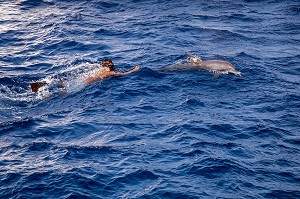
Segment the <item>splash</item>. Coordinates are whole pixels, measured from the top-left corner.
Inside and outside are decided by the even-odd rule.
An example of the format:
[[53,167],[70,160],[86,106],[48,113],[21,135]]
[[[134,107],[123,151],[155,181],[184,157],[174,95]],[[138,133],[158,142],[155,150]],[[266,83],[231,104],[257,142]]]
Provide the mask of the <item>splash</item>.
[[43,99],[57,93],[72,94],[78,92],[80,92],[86,85],[85,81],[87,77],[95,75],[101,68],[99,70],[99,64],[83,63],[80,64],[71,66],[63,69],[55,74],[51,76],[49,76],[40,80],[39,81],[48,83],[47,84],[47,85],[39,89],[37,93],[37,99]]
[[33,93],[28,83],[29,80],[18,82],[11,81],[6,84],[0,84],[0,98],[1,104],[0,108],[3,107],[7,108],[9,104],[13,106],[27,106],[34,102],[39,101],[60,93],[69,94],[73,94],[81,91],[86,86],[85,79],[90,76],[95,75],[101,68],[99,69],[99,63],[92,63],[86,62],[84,63],[76,64],[72,64],[58,71],[52,75],[43,78],[36,81],[37,82],[45,82],[48,84],[38,89],[38,93]]

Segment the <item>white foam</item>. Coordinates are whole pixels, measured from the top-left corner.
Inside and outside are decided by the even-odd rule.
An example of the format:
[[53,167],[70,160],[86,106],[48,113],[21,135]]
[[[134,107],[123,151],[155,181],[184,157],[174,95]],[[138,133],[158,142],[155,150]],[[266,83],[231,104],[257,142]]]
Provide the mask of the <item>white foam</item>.
[[[42,100],[60,92],[67,93],[75,93],[80,91],[86,86],[85,79],[90,76],[95,75],[101,68],[101,66],[99,70],[99,63],[94,64],[88,63],[81,63],[76,65],[71,65],[59,71],[52,75],[46,77],[37,81],[38,82],[45,82],[48,84],[38,89],[38,93],[33,93],[30,88],[26,89],[14,86],[10,87],[5,85],[0,85],[0,93],[1,99],[6,100],[13,102],[32,102],[38,100]],[[58,86],[61,82],[64,86]]]
[[[102,68],[99,68],[99,64],[83,63],[82,63],[78,65],[74,65],[64,69],[58,72],[52,76],[47,77],[41,80],[42,81],[46,82],[48,84],[38,91],[38,98],[41,99],[49,96],[54,93],[60,92],[67,93],[75,93],[81,91],[86,85],[85,81],[87,77],[95,75]],[[64,85],[59,88],[58,84]],[[52,88],[56,87],[56,89]]]

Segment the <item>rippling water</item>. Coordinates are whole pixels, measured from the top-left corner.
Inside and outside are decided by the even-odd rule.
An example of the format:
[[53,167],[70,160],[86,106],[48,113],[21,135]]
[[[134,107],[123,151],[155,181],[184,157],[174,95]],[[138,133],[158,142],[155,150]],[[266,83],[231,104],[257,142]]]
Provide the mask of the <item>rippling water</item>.
[[[300,198],[300,137],[299,133],[300,111],[300,4],[298,0],[238,1],[173,1],[151,0],[146,1],[130,0],[119,1],[33,0],[1,0],[0,5],[0,186],[0,198]],[[217,79],[212,78],[212,74],[204,71],[164,72],[163,68],[185,60],[189,52],[205,59],[217,59],[231,62],[242,73],[242,77],[223,75]],[[110,78],[86,86],[80,82],[87,69],[105,58],[112,58],[118,70],[128,70],[137,65],[141,65],[141,70],[126,76]],[[31,93],[27,83],[42,80],[56,80],[64,76],[72,87],[67,95],[59,95],[50,90],[36,94]]]

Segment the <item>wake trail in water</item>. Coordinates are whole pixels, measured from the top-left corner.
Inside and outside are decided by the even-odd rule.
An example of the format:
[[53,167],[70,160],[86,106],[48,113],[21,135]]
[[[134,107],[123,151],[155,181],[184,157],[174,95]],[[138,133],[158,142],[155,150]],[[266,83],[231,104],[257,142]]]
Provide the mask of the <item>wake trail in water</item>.
[[[42,100],[49,97],[59,93],[69,94],[73,94],[81,91],[86,85],[85,80],[87,77],[95,75],[101,68],[99,70],[99,64],[86,62],[86,63],[75,64],[56,72],[52,75],[27,83],[23,82],[19,83],[15,83],[14,81],[10,81],[5,84],[0,84],[0,90],[1,100],[6,102],[2,103],[0,107],[5,106],[9,104],[13,104],[18,103],[19,105],[23,103],[29,103],[37,101]],[[30,88],[29,84],[34,82],[44,82],[47,84],[40,88],[37,93],[33,93]]]
[[36,93],[32,92],[29,83],[32,83],[29,78],[24,75],[19,76],[11,78],[7,77],[3,78],[0,78],[0,122],[11,121],[11,118],[16,118],[21,119],[28,116],[24,111],[24,109],[31,109],[36,107],[40,103],[47,99],[51,100],[52,98],[61,94],[65,95],[74,94],[79,92],[84,89],[86,85],[85,80],[87,77],[95,75],[97,72],[101,71],[101,66],[99,69],[99,64],[95,63],[91,63],[85,62],[86,63],[73,64],[58,71],[53,74],[37,80],[36,82],[45,82],[46,85],[38,89]]
[[87,77],[95,75],[101,68],[99,70],[99,64],[83,63],[82,63],[78,65],[74,65],[70,67],[63,69],[55,74],[44,78],[38,81],[39,82],[43,82],[47,83],[47,85],[39,89],[37,93],[37,99],[43,99],[57,93],[63,93],[72,94],[81,91],[86,85],[85,80]]

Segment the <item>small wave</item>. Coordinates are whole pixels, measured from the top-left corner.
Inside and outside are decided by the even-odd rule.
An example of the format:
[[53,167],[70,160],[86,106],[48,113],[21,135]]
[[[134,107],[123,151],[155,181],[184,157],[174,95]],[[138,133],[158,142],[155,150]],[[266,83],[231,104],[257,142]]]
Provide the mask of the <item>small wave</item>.
[[225,133],[230,132],[232,134],[234,134],[239,132],[233,125],[229,124],[213,124],[212,126],[211,124],[211,129],[212,131],[221,133],[221,132]]
[[103,154],[110,153],[115,151],[113,147],[107,146],[98,146],[88,145],[84,146],[80,145],[67,145],[65,146],[63,145],[59,147],[61,148],[68,149],[70,153],[71,152],[77,153],[78,152],[85,154],[83,153],[87,153],[91,152],[93,153],[97,151],[98,152],[103,152]]
[[0,127],[3,133],[7,133],[11,131],[13,131],[19,128],[24,128],[27,126],[32,126],[36,125],[36,122],[40,120],[39,119],[38,117],[28,117],[24,116],[24,118],[21,114],[21,116],[14,114],[10,116],[12,117],[2,119],[4,118],[1,118]]
[[185,169],[189,168],[187,172],[189,174],[199,175],[208,178],[218,178],[223,175],[227,173],[235,174],[239,174],[239,175],[243,173],[246,175],[251,175],[252,171],[245,167],[240,165],[236,162],[234,162],[230,160],[225,159],[209,158],[205,158],[195,163],[190,167],[186,167]]
[[47,141],[36,141],[32,142],[27,145],[29,153],[30,152],[36,151],[35,152],[41,151],[48,150],[54,146],[56,146],[52,143]]
[[30,9],[39,7],[44,6],[54,5],[54,3],[49,1],[39,0],[22,0],[21,2],[20,0],[19,6],[24,10],[28,10]]
[[45,48],[44,46],[44,49],[49,50],[53,50],[58,51],[74,49],[81,49],[84,45],[83,43],[73,40],[69,40],[65,39],[63,40],[55,41],[49,44],[46,44]]
[[180,32],[184,32],[188,31],[201,36],[201,35],[206,39],[213,40],[214,42],[218,42],[216,41],[220,40],[237,39],[243,41],[241,40],[247,41],[252,38],[250,38],[246,36],[230,30],[222,29],[215,27],[216,28],[210,27],[200,27],[189,25],[183,25],[175,28]]
[[195,149],[190,150],[192,151],[187,152],[182,155],[184,157],[196,157],[200,155],[203,155],[207,153],[205,150]]
[[263,21],[262,20],[262,19],[258,17],[260,16],[254,16],[256,17],[249,15],[247,15],[239,13],[235,13],[231,14],[227,16],[225,16],[221,17],[225,20],[233,20],[238,21],[243,23],[248,22],[254,23],[259,22]]
[[105,190],[109,190],[114,188],[115,187],[126,187],[137,186],[141,186],[141,191],[145,192],[145,189],[148,189],[148,191],[149,191],[153,190],[151,188],[149,189],[149,185],[153,184],[153,181],[155,183],[160,176],[151,171],[147,170],[137,169],[139,170],[131,171],[126,171],[126,173],[115,178],[111,181],[105,186]]
[[259,125],[254,125],[250,127],[249,127],[244,131],[246,132],[250,135],[262,138],[268,138],[272,137],[278,139],[282,139],[283,135],[279,128],[270,126],[265,126],[261,124],[257,124]]
[[192,145],[193,148],[197,148],[210,147],[216,147],[221,148],[232,149],[238,146],[237,144],[228,142],[223,143],[219,142],[205,142],[201,141],[203,142],[198,142]]
[[287,9],[289,13],[289,11],[290,11],[297,16],[299,16],[300,12],[300,8],[299,4],[294,5],[291,6]]
[[[191,190],[186,193],[188,191],[180,191],[181,187],[173,187],[174,188],[169,187],[164,189],[162,188],[158,191],[157,189],[153,194],[147,195],[146,194],[145,198],[173,198],[182,199],[182,198],[186,199],[205,198],[214,198],[205,192],[199,193],[199,191],[195,192]],[[182,189],[185,190],[187,185],[183,186],[182,185]],[[167,190],[167,189],[171,189],[172,190]]]
[[267,193],[262,194],[264,197],[269,198],[292,198],[290,199],[295,198],[300,198],[300,191],[296,190],[272,190]]
[[185,100],[181,103],[180,107],[181,106],[182,106],[186,108],[188,107],[191,108],[196,109],[194,108],[204,107],[205,105],[205,103],[198,99],[194,98],[190,98]]
[[113,2],[108,2],[103,1],[99,2],[96,6],[98,8],[105,9],[107,12],[107,9],[117,8],[121,5],[119,3]]
[[99,29],[93,32],[96,34],[99,34],[105,36],[103,35],[108,36],[114,36],[122,34],[119,30],[110,30],[102,28]]
[[287,138],[282,141],[292,144],[296,146],[299,146],[300,144],[300,138],[296,137],[291,137],[293,138]]
[[86,154],[110,154],[117,151],[117,150],[112,147],[108,146],[92,146],[86,145],[88,146],[76,145],[60,145],[59,148],[65,149],[69,152],[64,156],[64,158],[68,158],[70,157],[74,158],[74,156],[78,156]]
[[240,52],[236,54],[235,57],[238,58],[245,59],[249,59],[260,60],[261,58],[252,54],[251,54],[247,52]]

